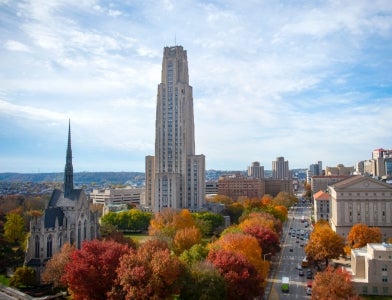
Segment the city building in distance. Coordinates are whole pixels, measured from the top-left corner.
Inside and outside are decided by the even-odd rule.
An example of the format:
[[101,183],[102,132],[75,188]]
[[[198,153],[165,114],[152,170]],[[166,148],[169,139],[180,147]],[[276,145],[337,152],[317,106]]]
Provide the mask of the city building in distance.
[[260,162],[256,161],[251,163],[251,166],[248,166],[248,177],[260,178],[264,178],[264,166],[260,166]]
[[195,155],[195,137],[194,128],[193,95],[192,88],[189,84],[187,53],[182,46],[164,47],[162,67],[161,82],[158,87],[156,114],[155,149],[155,156],[146,156],[146,189],[145,208],[158,212],[165,208],[184,209],[195,211],[201,210],[205,203],[205,155]]
[[291,178],[289,168],[289,162],[284,160],[284,157],[277,157],[275,161],[272,161],[272,178],[285,179]]

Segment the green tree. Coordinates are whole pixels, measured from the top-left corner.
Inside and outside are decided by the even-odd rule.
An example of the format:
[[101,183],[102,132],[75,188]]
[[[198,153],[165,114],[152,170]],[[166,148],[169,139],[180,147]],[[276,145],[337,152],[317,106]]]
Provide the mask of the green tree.
[[207,256],[209,251],[204,245],[200,244],[195,244],[197,245],[193,245],[190,249],[184,251],[180,256],[180,260],[186,264],[191,265],[195,263],[203,261]]
[[37,283],[35,270],[30,267],[24,266],[16,269],[13,275],[10,280],[10,286],[16,287],[29,286],[33,286]]
[[227,299],[227,288],[225,279],[221,276],[217,269],[212,266],[212,264],[205,262],[200,262],[190,266],[188,272],[187,276],[185,278],[185,285],[180,294],[181,299],[194,300],[220,300]]
[[6,215],[6,221],[4,225],[4,238],[9,242],[15,244],[24,242],[26,235],[25,227],[25,223],[23,218],[20,214],[11,212]]

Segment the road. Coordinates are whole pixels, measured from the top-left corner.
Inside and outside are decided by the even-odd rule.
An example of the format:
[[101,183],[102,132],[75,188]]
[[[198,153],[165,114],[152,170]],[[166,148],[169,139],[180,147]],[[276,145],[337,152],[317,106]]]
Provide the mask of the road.
[[[284,225],[280,256],[276,258],[275,270],[273,274],[271,290],[268,298],[269,300],[292,299],[310,299],[310,296],[306,294],[306,288],[307,282],[311,280],[306,278],[306,273],[307,269],[304,268],[304,276],[300,276],[297,267],[302,261],[305,256],[304,247],[307,241],[305,240],[301,240],[301,230],[306,233],[311,231],[310,227],[305,227],[306,223],[302,222],[302,216],[309,220],[311,212],[310,205],[299,203],[289,211],[288,220]],[[290,288],[289,293],[283,293],[281,290],[281,283],[283,275],[290,278]],[[289,232],[294,230],[296,230],[294,234]],[[292,235],[296,235],[293,238]]]

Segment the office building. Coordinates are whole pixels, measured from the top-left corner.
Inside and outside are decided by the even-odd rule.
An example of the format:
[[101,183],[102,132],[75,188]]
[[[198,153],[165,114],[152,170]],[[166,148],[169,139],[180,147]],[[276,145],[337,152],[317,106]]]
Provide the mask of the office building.
[[264,166],[260,166],[260,162],[255,161],[257,162],[252,162],[251,166],[248,166],[248,168],[247,173],[249,177],[260,178],[264,178]]
[[354,171],[354,167],[346,167],[342,164],[340,164],[335,167],[326,167],[325,174],[327,176],[342,176],[353,175]]
[[352,226],[358,223],[362,223],[372,227],[379,227],[382,234],[383,242],[392,236],[392,185],[380,181],[367,176],[355,175],[338,182],[328,187],[331,205],[330,222],[332,229],[339,234],[346,238]]
[[275,161],[272,161],[272,178],[274,178],[285,179],[290,178],[289,164],[287,160],[286,162],[284,159],[284,157],[277,157]]
[[165,208],[182,209],[188,209],[192,211],[198,211],[205,205],[205,155],[195,155],[195,137],[194,128],[193,95],[192,88],[189,84],[187,53],[182,46],[164,47],[162,66],[161,81],[158,87],[157,97],[155,139],[155,156],[146,156],[146,204],[155,212],[160,211]]

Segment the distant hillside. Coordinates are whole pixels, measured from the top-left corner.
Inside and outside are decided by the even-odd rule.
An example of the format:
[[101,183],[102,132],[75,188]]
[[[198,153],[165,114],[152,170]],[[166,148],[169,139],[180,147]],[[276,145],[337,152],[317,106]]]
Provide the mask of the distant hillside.
[[[115,184],[123,184],[127,182],[131,182],[135,183],[140,182],[144,182],[145,176],[143,172],[78,172],[74,172],[74,180],[75,184],[89,184],[93,183],[102,184],[108,183]],[[63,182],[64,178],[64,173],[0,173],[0,181],[9,182],[32,182],[36,183],[47,182]]]

